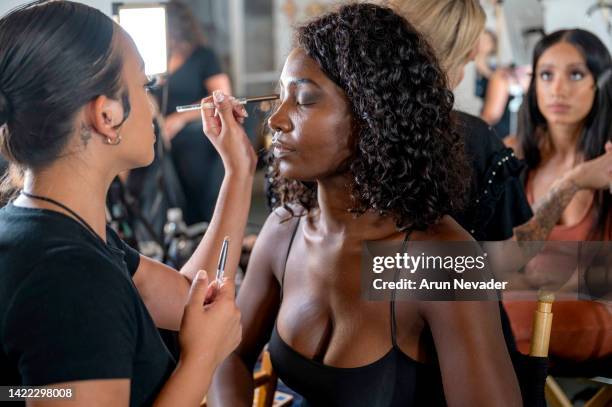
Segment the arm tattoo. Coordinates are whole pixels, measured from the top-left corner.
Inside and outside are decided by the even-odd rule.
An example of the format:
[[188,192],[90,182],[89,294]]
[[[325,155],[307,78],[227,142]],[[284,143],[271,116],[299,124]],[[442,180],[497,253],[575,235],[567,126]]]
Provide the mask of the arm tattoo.
[[[514,234],[519,246],[528,251],[534,251],[534,253],[526,253],[531,257],[535,255],[540,250],[528,242],[539,241],[545,242],[553,228],[557,223],[566,207],[580,188],[571,180],[565,179],[553,185],[547,194],[544,199],[534,205],[534,215],[529,221],[524,224],[514,228]],[[520,244],[524,242],[527,244]]]

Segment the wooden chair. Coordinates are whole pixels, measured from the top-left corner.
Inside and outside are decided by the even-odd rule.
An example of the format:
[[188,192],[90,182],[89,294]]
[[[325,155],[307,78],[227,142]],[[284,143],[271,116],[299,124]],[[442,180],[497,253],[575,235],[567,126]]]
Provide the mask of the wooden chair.
[[[536,357],[547,357],[549,345],[553,316],[552,309],[552,305],[554,301],[554,294],[549,292],[541,291],[538,295],[538,306],[534,313],[533,332],[529,355]],[[545,386],[545,397],[550,407],[572,407],[573,405],[567,396],[556,381],[552,376],[547,376]],[[604,407],[612,405],[612,384],[610,379],[598,377],[590,379],[592,382],[605,384],[583,407]]]
[[[269,353],[266,348],[262,353],[261,367],[254,375],[254,380],[255,394],[253,403],[253,407],[272,407],[274,402],[278,378],[273,369]],[[201,407],[206,407],[206,397],[201,404]],[[291,402],[287,403],[282,406],[290,406]]]
[[[536,311],[534,312],[533,331],[529,355],[535,357],[548,357],[548,353],[553,316],[552,307],[555,298],[553,293],[541,290],[538,294],[538,302]],[[548,402],[554,407],[572,407],[571,403],[567,398],[556,381],[550,376],[546,377],[545,391],[545,395]]]
[[272,407],[277,386],[278,376],[274,373],[269,353],[266,348],[262,355],[261,368],[254,376],[254,385],[256,389],[255,399],[253,405],[255,407]]

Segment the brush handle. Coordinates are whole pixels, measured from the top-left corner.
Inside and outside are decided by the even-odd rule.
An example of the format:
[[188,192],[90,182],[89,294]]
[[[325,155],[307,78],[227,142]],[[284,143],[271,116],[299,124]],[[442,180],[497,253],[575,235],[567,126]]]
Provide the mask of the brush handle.
[[[191,105],[179,106],[175,109],[179,113],[191,111],[199,110],[202,108],[208,109],[212,108],[216,108],[215,107],[214,103],[206,103],[202,104],[195,104]],[[243,105],[247,103],[247,99],[237,99],[234,103]]]
[[[279,98],[280,95],[274,94],[272,95],[268,95],[255,97],[245,98],[233,99],[232,103],[243,105],[249,103],[260,102],[264,101],[275,100]],[[180,106],[176,106],[176,111],[180,113],[190,111],[199,110],[202,108],[208,109],[215,108],[214,103],[206,103],[202,104],[196,104]]]

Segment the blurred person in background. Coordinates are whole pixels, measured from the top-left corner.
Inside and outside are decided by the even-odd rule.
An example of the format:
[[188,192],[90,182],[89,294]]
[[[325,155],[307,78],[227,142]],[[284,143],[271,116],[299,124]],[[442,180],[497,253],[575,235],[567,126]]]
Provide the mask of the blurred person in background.
[[489,29],[485,29],[481,34],[474,59],[476,71],[476,84],[475,95],[480,98],[484,99],[489,78],[494,72],[497,64],[496,60],[497,48],[497,37],[495,33]]
[[222,70],[220,62],[212,49],[205,45],[205,40],[200,24],[187,5],[179,0],[171,0],[166,6],[168,22],[169,66],[168,76],[163,84],[153,91],[165,118],[162,133],[165,141],[170,144],[172,157],[185,197],[184,220],[189,224],[205,221],[210,221],[223,176],[223,166],[213,146],[203,135],[199,111],[176,113],[176,106],[197,103],[217,89],[226,94],[231,94],[230,78]]
[[[519,108],[523,101],[523,97],[527,90],[531,76],[531,66],[526,62],[517,63],[510,61],[503,64],[492,55],[487,58],[484,53],[490,49],[492,42],[497,52],[497,39],[494,33],[486,30],[480,49],[484,54],[476,58],[477,79],[476,88],[476,95],[482,99],[483,103],[480,114],[483,120],[493,127],[499,137],[503,139],[509,135],[516,133]],[[528,55],[532,52],[534,44],[545,34],[541,28],[533,28],[522,31],[522,42]]]
[[527,90],[531,75],[531,70],[529,66],[510,66],[506,67],[499,67],[492,72],[486,84],[482,110],[480,115],[483,120],[493,127],[499,137],[503,139],[516,129],[516,115],[523,100],[523,96]]
[[522,100],[520,96],[525,93],[529,79],[529,70],[524,67],[519,68],[511,67],[498,67],[496,55],[498,47],[496,34],[490,30],[485,30],[481,36],[474,61],[476,70],[476,86],[475,93],[483,102],[480,115],[483,120],[492,126],[498,136],[504,138],[510,133],[511,121],[511,106],[516,113]]

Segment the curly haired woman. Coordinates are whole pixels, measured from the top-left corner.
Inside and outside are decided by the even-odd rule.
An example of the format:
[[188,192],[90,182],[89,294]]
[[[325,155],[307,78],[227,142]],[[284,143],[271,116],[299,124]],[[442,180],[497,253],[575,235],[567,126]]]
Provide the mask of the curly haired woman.
[[274,133],[275,174],[273,183],[281,198],[278,208],[269,217],[257,241],[238,300],[243,317],[244,336],[240,347],[221,365],[208,398],[211,405],[250,406],[253,395],[252,368],[267,340],[274,367],[282,380],[305,398],[309,406],[434,406],[439,405],[500,406],[521,405],[519,389],[503,339],[496,302],[367,302],[360,297],[360,256],[363,241],[469,241],[471,236],[446,214],[457,208],[466,187],[467,171],[461,142],[451,120],[452,95],[429,47],[406,21],[385,7],[368,4],[352,4],[317,19],[298,30],[296,47],[287,58],[281,77],[281,102],[268,121]]

